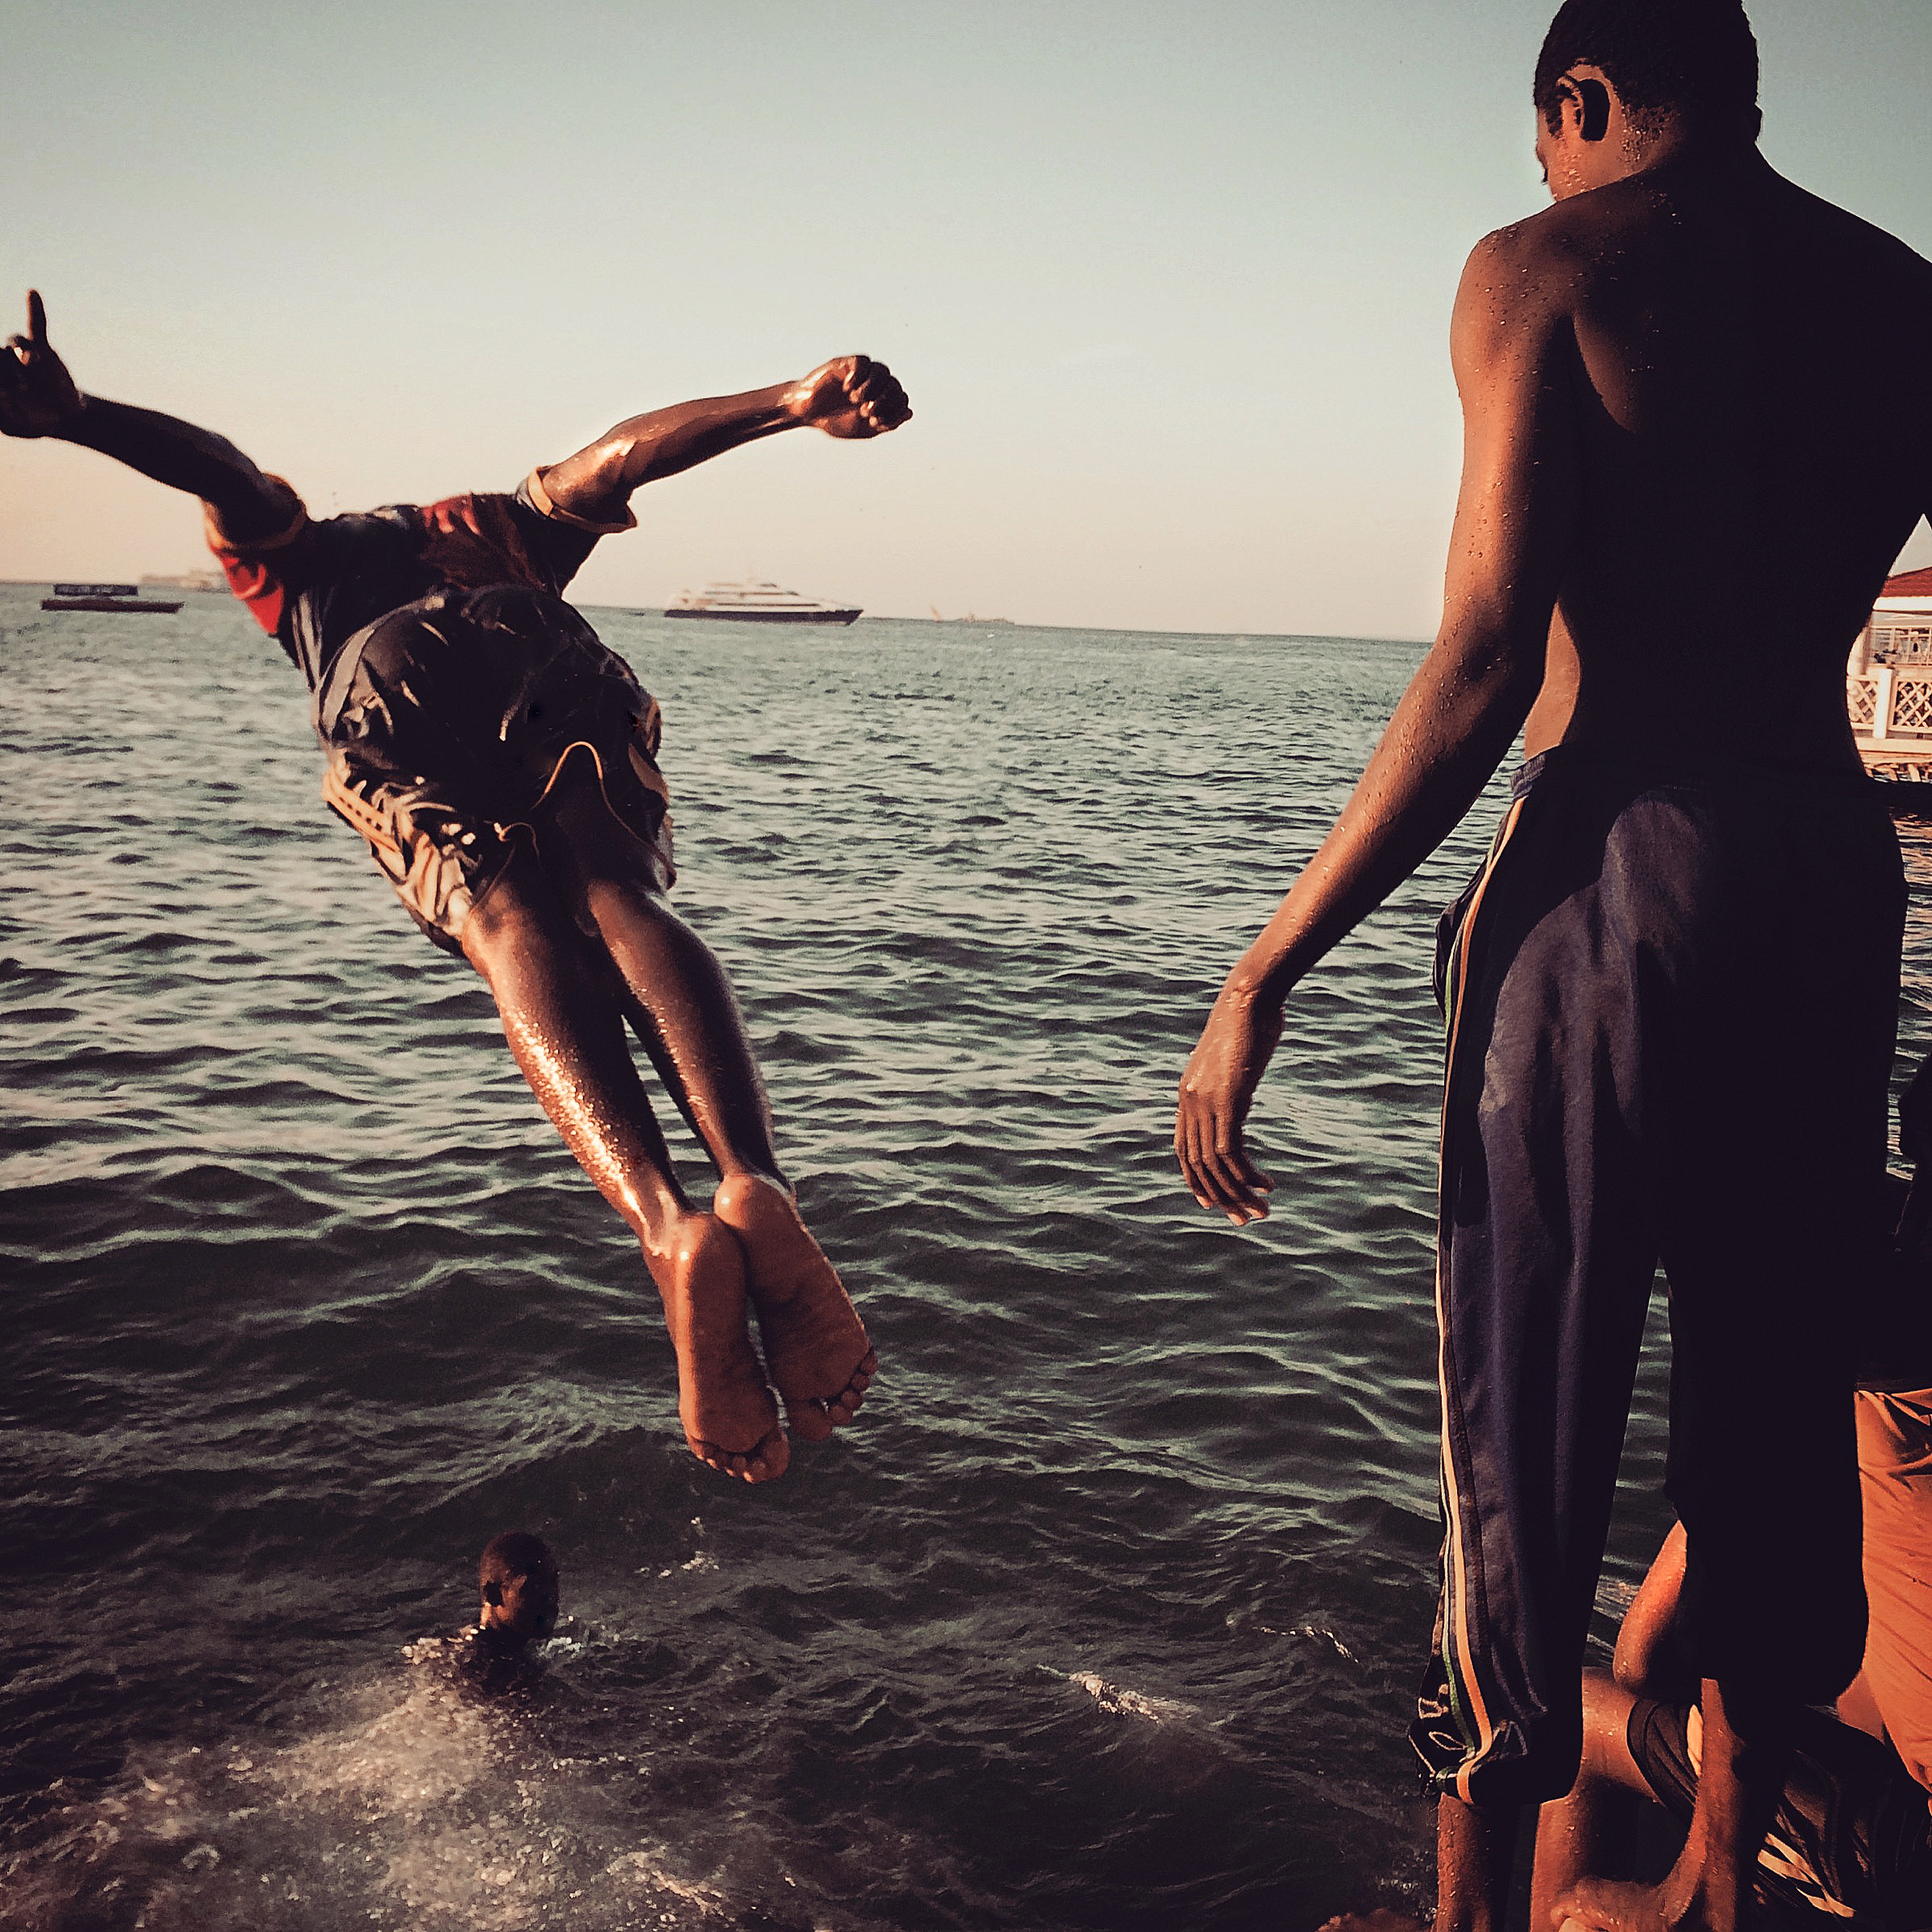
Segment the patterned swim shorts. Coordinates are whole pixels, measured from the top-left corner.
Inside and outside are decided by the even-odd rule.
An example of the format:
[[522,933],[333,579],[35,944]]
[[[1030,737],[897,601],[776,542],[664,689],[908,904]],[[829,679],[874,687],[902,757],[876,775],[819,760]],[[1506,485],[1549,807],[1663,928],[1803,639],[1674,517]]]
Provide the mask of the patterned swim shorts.
[[637,840],[658,890],[675,879],[668,789],[655,761],[662,727],[658,706],[625,664],[567,602],[543,591],[506,585],[478,590],[443,590],[389,612],[348,641],[319,697],[318,723],[328,760],[323,797],[363,839],[412,918],[435,943],[460,956],[464,922],[505,872],[519,838],[536,842],[533,815],[574,753],[591,760],[611,815]]

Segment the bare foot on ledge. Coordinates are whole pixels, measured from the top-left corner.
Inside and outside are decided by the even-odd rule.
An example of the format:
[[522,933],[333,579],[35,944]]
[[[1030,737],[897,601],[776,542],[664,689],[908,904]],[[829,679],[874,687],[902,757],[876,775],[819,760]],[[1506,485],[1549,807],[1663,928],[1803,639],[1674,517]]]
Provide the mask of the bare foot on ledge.
[[1409,1914],[1386,1907],[1364,1914],[1352,1913],[1339,1915],[1325,1922],[1318,1932],[1429,1932],[1424,1922]]
[[1586,1879],[1559,1901],[1552,1914],[1562,1932],[1721,1932],[1712,1917],[1693,1901],[1681,1908],[1672,1909],[1662,1888],[1619,1881]]

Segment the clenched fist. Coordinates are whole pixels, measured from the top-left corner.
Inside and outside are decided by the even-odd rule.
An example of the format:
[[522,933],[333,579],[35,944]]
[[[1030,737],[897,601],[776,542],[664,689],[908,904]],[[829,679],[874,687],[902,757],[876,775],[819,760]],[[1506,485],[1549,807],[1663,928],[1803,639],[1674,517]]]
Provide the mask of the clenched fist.
[[903,388],[885,365],[860,354],[832,359],[810,373],[786,393],[783,406],[797,420],[841,439],[868,439],[889,432],[908,419],[912,413]]

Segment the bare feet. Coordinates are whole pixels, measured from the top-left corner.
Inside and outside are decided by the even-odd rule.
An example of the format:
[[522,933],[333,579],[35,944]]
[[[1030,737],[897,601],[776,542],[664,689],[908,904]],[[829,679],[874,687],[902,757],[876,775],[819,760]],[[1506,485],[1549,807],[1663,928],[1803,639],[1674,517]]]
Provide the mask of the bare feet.
[[712,1215],[695,1213],[677,1226],[675,1247],[668,1259],[652,1257],[679,1368],[681,1421],[693,1454],[721,1473],[753,1483],[772,1480],[785,1473],[790,1452],[771,1392],[752,1348],[747,1323],[745,1262],[738,1239]]
[[1716,1932],[1713,1917],[1693,1900],[1678,1909],[1666,1897],[1667,1888],[1655,1888],[1625,1882],[1585,1878],[1558,1902],[1551,1917],[1566,1932]]
[[877,1368],[864,1326],[831,1265],[802,1222],[794,1203],[781,1188],[752,1175],[728,1177],[717,1190],[713,1205],[718,1221],[739,1235],[747,1260],[749,1293],[756,1310],[766,1367],[785,1403],[790,1429],[803,1440],[820,1441],[855,1415]]

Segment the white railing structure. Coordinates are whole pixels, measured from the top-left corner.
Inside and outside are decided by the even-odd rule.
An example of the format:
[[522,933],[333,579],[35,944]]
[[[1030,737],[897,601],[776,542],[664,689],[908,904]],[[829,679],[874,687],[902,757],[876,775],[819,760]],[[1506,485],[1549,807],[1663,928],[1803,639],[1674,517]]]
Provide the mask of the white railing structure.
[[1932,778],[1932,664],[1922,668],[1880,664],[1849,669],[1847,685],[1848,710],[1855,739],[1868,766],[1889,777]]

